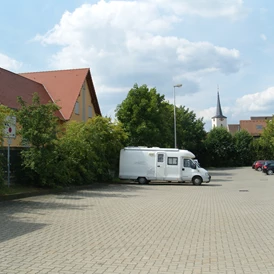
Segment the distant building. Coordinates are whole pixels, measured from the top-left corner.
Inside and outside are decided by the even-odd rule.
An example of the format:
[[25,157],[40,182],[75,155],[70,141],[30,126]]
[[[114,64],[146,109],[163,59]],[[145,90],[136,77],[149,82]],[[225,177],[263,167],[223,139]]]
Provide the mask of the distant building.
[[220,100],[219,90],[217,93],[217,102],[216,115],[212,117],[212,129],[216,127],[222,127],[227,129],[231,134],[235,134],[237,132],[241,130],[245,130],[251,134],[254,138],[256,138],[260,137],[263,131],[266,126],[268,121],[274,118],[274,114],[273,116],[254,116],[250,117],[250,120],[241,120],[240,119],[239,124],[227,124],[227,117],[223,115]]
[[254,138],[258,138],[262,134],[263,130],[266,126],[267,125],[267,121],[271,120],[274,117],[270,116],[260,116],[256,117],[250,117],[250,120],[240,120],[240,124],[228,125],[228,131],[233,134],[240,130],[245,130],[251,134]]
[[[20,96],[28,105],[32,103],[33,94],[37,93],[39,96],[41,104],[55,103],[61,108],[55,113],[58,118],[60,125],[69,121],[75,121],[84,122],[93,117],[101,114],[90,70],[89,68],[71,69],[65,70],[47,71],[17,74],[0,67],[0,104],[1,104],[15,110],[20,108],[17,98]],[[21,147],[21,139],[18,135],[12,143],[12,147]],[[4,146],[7,146],[7,139],[5,139]]]
[[219,92],[217,92],[217,102],[216,115],[212,117],[212,128],[218,127],[222,127],[227,128],[227,117],[223,115],[221,107],[220,100]]
[[240,129],[240,124],[228,124],[227,128],[228,130],[231,134],[235,134],[236,132],[240,131],[241,127]]

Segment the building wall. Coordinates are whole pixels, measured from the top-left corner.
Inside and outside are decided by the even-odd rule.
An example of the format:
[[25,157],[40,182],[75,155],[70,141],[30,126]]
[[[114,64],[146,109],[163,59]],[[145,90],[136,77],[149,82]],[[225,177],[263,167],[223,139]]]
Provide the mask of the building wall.
[[[72,113],[70,121],[71,120],[82,121],[86,121],[90,118],[94,117],[95,116],[95,112],[93,104],[92,105],[91,93],[88,86],[87,81],[85,80],[82,87],[76,103]],[[78,107],[76,106],[78,103]],[[78,113],[77,111],[78,109]]]
[[227,128],[227,119],[225,118],[212,118],[212,128],[218,127],[222,127]]
[[237,132],[240,131],[240,124],[229,124],[228,127],[227,126],[229,132],[233,135]]
[[[21,139],[19,135],[17,135],[15,139],[11,139],[11,142],[10,146],[13,147],[21,147]],[[4,139],[3,146],[6,147],[8,146],[8,141],[5,137]]]
[[[95,112],[93,104],[92,104],[90,92],[87,83],[87,81],[85,80],[81,89],[81,91],[77,100],[78,104],[79,114],[75,114],[75,106],[74,108],[70,120],[81,121],[87,121],[87,119],[95,116]],[[17,134],[15,139],[12,139],[11,146],[12,147],[22,147],[21,142],[21,137]],[[4,144],[3,142],[4,147],[7,147],[8,145],[7,139],[4,139]],[[89,111],[89,106],[91,109],[90,113]],[[17,125],[17,130],[18,128],[18,123]],[[62,123],[64,122],[59,121]]]
[[251,135],[256,136],[260,136],[262,134],[263,130],[266,126],[267,124],[267,120],[259,119],[257,120],[240,120],[240,128],[248,131]]

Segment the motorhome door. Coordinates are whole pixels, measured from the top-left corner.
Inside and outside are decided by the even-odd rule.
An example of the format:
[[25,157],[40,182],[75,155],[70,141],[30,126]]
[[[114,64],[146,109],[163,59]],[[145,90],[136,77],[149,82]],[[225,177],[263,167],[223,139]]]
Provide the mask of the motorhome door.
[[162,180],[165,178],[165,174],[166,158],[166,154],[162,152],[157,152],[156,163],[156,179],[158,180]]
[[192,171],[193,166],[193,162],[189,159],[185,159],[183,158],[181,162],[182,164],[182,181],[191,181],[192,177],[193,169]]

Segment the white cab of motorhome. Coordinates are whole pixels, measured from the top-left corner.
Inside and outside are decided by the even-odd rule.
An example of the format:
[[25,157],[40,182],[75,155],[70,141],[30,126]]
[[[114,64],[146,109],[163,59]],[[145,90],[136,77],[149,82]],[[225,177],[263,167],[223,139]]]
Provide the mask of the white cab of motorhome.
[[120,150],[119,178],[123,180],[124,179],[137,181],[141,184],[149,183],[151,181],[189,182],[191,182],[195,185],[201,185],[202,182],[209,183],[211,179],[209,173],[193,160],[195,156],[193,153],[187,150],[174,149],[170,148],[146,147],[126,147]]

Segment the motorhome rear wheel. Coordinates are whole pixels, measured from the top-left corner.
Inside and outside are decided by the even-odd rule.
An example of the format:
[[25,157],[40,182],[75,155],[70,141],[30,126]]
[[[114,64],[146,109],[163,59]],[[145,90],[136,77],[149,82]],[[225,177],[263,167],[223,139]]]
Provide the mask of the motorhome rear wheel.
[[148,182],[146,178],[144,177],[139,177],[138,180],[139,184],[146,184]]

